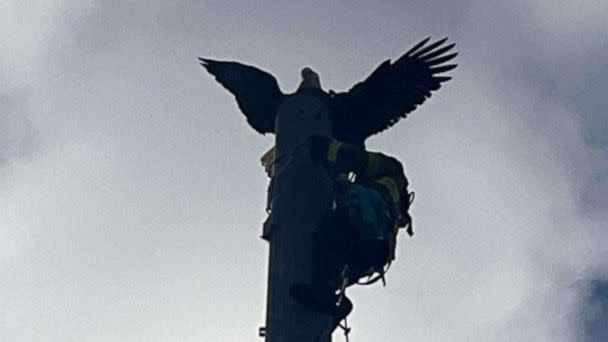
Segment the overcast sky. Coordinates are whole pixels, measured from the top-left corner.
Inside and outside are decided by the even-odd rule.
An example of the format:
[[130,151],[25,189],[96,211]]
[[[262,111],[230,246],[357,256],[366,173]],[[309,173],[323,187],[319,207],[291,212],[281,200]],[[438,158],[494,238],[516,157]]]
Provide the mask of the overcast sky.
[[417,234],[414,239],[400,236],[397,259],[388,275],[388,285],[350,290],[354,301],[352,341],[605,341],[608,335],[608,123],[608,20],[608,2],[604,1],[316,1],[276,4],[270,1],[131,1],[5,0],[0,3],[0,341],[253,341],[264,322],[267,245],[261,238],[267,180],[258,159],[273,142],[273,136],[258,136],[246,123],[232,96],[198,67],[196,56],[235,60],[259,66],[275,75],[285,93],[296,89],[301,68],[308,65],[319,72],[324,89],[345,90],[368,75],[383,59],[396,58],[424,36],[451,37],[460,53],[453,79],[402,123],[368,142],[369,147],[401,158],[417,198],[412,209]]

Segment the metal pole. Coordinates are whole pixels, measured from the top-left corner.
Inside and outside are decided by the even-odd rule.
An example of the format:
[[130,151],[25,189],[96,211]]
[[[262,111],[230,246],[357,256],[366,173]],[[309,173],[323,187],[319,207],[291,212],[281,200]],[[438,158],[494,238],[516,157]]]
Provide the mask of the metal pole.
[[297,282],[311,283],[312,245],[311,235],[322,215],[331,206],[332,196],[332,186],[331,181],[324,170],[311,162],[308,152],[308,147],[303,145],[308,137],[314,134],[331,136],[331,124],[329,112],[321,98],[311,94],[298,94],[290,97],[279,107],[276,123],[276,155],[279,160],[275,166],[279,173],[274,176],[272,192],[273,199],[271,215],[265,225],[264,238],[270,242],[265,342],[331,342],[330,321],[329,316],[314,313],[295,302],[288,294],[289,286]]

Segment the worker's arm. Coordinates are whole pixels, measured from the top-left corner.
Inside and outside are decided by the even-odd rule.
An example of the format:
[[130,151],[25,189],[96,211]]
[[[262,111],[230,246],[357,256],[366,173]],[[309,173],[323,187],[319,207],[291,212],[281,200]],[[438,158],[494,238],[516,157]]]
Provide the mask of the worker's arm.
[[362,148],[353,144],[345,143],[326,137],[314,136],[310,138],[311,142],[311,159],[333,169],[337,173],[346,173],[353,172],[359,177],[363,177],[372,180],[377,180],[386,177],[391,178],[399,190],[406,188],[408,184],[402,165],[397,159],[377,152],[367,152]]
[[310,139],[310,151],[312,160],[325,166],[332,169],[336,174],[353,172],[358,175],[365,170],[367,163],[367,152],[363,149],[354,145],[342,142],[331,138],[319,136],[312,136]]

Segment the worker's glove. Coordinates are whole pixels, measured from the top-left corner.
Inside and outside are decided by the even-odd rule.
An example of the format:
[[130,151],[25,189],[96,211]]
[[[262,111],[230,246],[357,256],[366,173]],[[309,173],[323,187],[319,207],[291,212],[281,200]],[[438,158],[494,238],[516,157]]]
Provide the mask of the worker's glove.
[[313,135],[308,138],[308,142],[311,160],[316,164],[323,162],[323,158],[326,156],[328,147],[330,143],[331,139],[327,137],[325,137],[318,135]]

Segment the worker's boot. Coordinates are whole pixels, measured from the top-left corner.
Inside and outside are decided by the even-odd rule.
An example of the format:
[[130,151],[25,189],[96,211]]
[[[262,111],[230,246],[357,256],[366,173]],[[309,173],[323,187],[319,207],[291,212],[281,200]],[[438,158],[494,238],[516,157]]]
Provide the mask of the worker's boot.
[[290,295],[298,302],[318,312],[328,315],[332,317],[332,332],[339,325],[341,321],[347,317],[353,309],[353,305],[349,298],[345,296],[342,299],[339,305],[337,305],[338,296],[329,289],[321,290],[305,284],[294,284],[289,291]]

